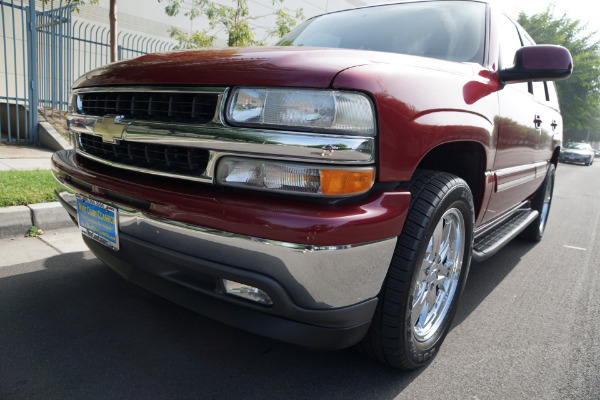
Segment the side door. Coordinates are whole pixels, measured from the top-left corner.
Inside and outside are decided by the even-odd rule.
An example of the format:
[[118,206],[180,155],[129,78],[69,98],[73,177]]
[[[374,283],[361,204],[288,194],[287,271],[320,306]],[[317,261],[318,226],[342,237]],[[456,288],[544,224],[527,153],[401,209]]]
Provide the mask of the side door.
[[546,128],[547,135],[542,132],[542,135],[540,145],[540,152],[539,157],[540,161],[549,160],[551,159],[557,146],[562,146],[563,134],[563,121],[560,113],[560,109],[556,87],[554,82],[548,81],[550,82],[544,82],[546,93],[546,100],[544,103],[547,115],[546,119],[543,123]]
[[[558,99],[554,82],[550,81],[548,82],[533,82],[531,87],[535,99],[537,103],[537,108],[536,113],[539,118],[540,123],[540,137],[535,160],[538,167],[538,175],[545,175],[554,151],[555,146],[562,144],[562,120],[559,107]],[[521,35],[526,45],[535,45],[533,39],[525,32],[521,30]]]
[[[538,170],[541,166],[539,151],[543,121],[539,104],[534,96],[533,85],[529,83],[518,83],[507,85],[498,91],[499,115],[497,122],[498,137],[493,173],[495,177],[496,185],[490,199],[483,222],[490,221],[508,211],[535,192],[539,185]],[[514,65],[514,57],[517,50],[524,45],[517,26],[505,15],[501,15],[499,19],[500,39],[500,68],[506,68]]]

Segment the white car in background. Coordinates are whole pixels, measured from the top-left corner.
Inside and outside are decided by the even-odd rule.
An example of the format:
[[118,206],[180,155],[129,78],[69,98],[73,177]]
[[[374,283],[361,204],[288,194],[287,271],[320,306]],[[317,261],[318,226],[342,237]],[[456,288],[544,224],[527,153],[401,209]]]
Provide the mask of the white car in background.
[[583,163],[589,166],[593,164],[595,155],[594,151],[589,143],[570,143],[565,146],[564,151],[561,151],[559,161],[562,162],[570,162]]

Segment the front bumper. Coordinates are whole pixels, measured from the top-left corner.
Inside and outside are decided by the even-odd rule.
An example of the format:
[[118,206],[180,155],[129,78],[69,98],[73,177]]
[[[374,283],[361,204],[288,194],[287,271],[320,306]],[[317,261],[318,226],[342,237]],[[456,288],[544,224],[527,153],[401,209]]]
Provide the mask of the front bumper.
[[[113,251],[90,239],[84,238],[91,250],[102,260],[126,278],[164,297],[214,319],[262,335],[311,347],[332,349],[350,346],[360,340],[367,330],[377,303],[377,298],[396,244],[396,237],[388,238],[357,244],[322,246],[293,243],[260,238],[164,219],[101,195],[104,191],[88,182],[89,190],[81,181],[82,167],[77,166],[73,153],[63,152],[53,156],[53,173],[65,190],[57,196],[75,219],[77,211],[61,194],[68,192],[75,192],[119,208],[119,225],[120,250]],[[223,279],[244,283],[265,291],[273,301],[273,306],[265,306],[227,295],[222,284]],[[401,196],[397,199],[409,200],[409,196]]]

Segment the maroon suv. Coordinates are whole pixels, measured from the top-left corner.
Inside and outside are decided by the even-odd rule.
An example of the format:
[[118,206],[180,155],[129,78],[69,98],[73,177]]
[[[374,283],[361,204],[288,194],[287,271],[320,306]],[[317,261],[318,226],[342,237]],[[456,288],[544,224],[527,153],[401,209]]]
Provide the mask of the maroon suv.
[[562,140],[562,121],[553,80],[568,78],[573,67],[570,52],[558,46],[538,45],[518,25],[483,1],[417,1],[368,7],[314,17],[300,25],[274,47],[236,48],[158,53],[108,65],[87,74],[74,83],[69,120],[74,150],[55,153],[52,172],[63,188],[56,194],[80,226],[85,242],[98,258],[133,282],[211,318],[271,338],[322,349],[339,349],[359,343],[364,352],[398,369],[418,368],[434,356],[448,331],[467,278],[470,261],[487,259],[518,234],[534,241],[541,240],[551,203],[555,172]]

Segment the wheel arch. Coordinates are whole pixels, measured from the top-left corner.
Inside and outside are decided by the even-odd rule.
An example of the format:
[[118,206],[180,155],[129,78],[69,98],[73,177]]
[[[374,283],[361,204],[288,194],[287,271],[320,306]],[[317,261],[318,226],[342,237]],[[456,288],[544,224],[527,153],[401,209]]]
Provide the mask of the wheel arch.
[[485,189],[485,173],[487,160],[485,149],[481,143],[473,141],[459,141],[441,144],[430,150],[421,160],[417,167],[419,169],[426,169],[450,173],[463,179],[468,185],[472,193],[474,202],[476,215],[478,216],[482,206]]
[[555,167],[557,167],[559,160],[561,147],[559,146],[557,146],[554,150],[554,151],[550,160],[551,163],[554,164]]

